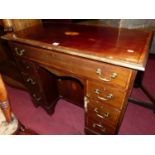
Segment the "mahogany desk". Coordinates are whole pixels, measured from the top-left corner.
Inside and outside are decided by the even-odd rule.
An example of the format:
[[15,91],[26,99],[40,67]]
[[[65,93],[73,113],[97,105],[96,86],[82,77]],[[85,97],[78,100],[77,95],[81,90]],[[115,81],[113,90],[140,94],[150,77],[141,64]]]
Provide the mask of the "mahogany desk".
[[[88,134],[117,134],[125,111],[126,110],[128,98],[132,89],[135,77],[138,70],[144,71],[147,59],[149,46],[152,34],[147,31],[111,28],[105,27],[97,27],[72,24],[62,24],[58,23],[48,24],[35,26],[21,31],[3,36],[3,39],[7,39],[12,50],[11,50],[28,89],[36,106],[41,106],[50,113],[54,111],[54,107],[57,100],[61,97],[59,88],[62,78],[69,78],[74,81],[78,81],[80,89],[73,83],[72,87],[73,94],[79,93],[82,91],[81,95],[83,95],[82,104],[84,103],[85,121],[85,132]],[[64,89],[64,93],[70,90]]]

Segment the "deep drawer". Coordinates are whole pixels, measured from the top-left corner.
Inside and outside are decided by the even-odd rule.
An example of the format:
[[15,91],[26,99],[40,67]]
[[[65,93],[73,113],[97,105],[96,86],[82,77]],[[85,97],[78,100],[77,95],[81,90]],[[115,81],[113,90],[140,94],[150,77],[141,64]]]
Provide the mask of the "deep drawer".
[[28,88],[30,91],[39,91],[40,89],[39,83],[37,77],[36,78],[33,74],[33,76],[25,73],[23,72],[22,71],[22,75],[25,82],[25,84]]

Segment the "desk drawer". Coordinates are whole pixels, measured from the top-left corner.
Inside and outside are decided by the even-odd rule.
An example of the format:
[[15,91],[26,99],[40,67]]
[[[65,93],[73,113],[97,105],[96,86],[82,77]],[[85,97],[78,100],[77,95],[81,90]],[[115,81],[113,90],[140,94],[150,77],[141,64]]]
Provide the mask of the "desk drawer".
[[125,89],[126,89],[128,81],[129,81],[132,71],[129,69],[112,65],[106,63],[98,62],[84,58],[73,56],[59,52],[32,47],[21,44],[13,43],[11,43],[11,46],[15,55],[19,57],[24,57],[39,63],[65,71],[69,72],[73,74],[80,75],[83,77],[85,77],[97,80],[103,83],[107,83],[111,85],[116,85]]
[[105,84],[92,82],[88,81],[87,86],[87,96],[94,99],[95,100],[100,101],[98,102],[103,102],[105,104],[116,107],[117,108],[122,109],[124,101],[126,94],[127,93],[123,90],[116,87],[116,88]]
[[39,83],[36,77],[28,74],[22,73],[22,75],[24,79],[26,86],[31,90],[37,91],[40,90]]
[[102,122],[105,123],[109,123],[113,125],[111,126],[116,126],[119,120],[120,115],[120,111],[118,109],[110,107],[111,106],[107,106],[107,105],[97,101],[91,100],[89,100],[87,107],[87,112],[86,114],[88,118],[92,118],[93,120],[97,120]]
[[41,93],[38,91],[32,91],[34,90],[30,91],[31,96],[33,101],[35,101],[33,103],[37,106],[42,105],[45,101],[44,97],[43,97],[42,93]]
[[117,129],[111,126],[106,125],[100,121],[98,121],[91,119],[86,118],[86,129],[87,127],[89,131],[89,129],[95,132],[96,133],[104,135],[111,135],[115,134],[116,130]]
[[35,64],[30,61],[28,61],[24,59],[18,58],[17,56],[16,61],[21,72],[23,72],[29,74],[33,74],[34,75],[36,73],[37,67]]

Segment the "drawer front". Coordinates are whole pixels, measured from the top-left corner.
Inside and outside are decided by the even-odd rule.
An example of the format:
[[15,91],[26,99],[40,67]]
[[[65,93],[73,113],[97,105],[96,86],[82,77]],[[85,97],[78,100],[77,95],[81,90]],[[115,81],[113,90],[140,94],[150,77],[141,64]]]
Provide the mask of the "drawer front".
[[45,101],[44,97],[42,95],[39,91],[33,91],[31,90],[30,92],[33,102],[34,100],[33,104],[34,102],[36,106],[42,105]]
[[105,63],[99,62],[97,62],[83,58],[73,56],[69,55],[59,52],[48,50],[32,47],[21,44],[13,43],[11,43],[11,46],[15,55],[19,57],[24,57],[42,64],[59,69],[65,71],[78,75],[84,76],[88,78],[94,79],[104,83],[107,83],[111,85],[116,85],[125,89],[126,89],[127,84],[129,79],[131,75],[131,70],[126,68],[116,66]]
[[43,94],[40,88],[39,83],[35,76],[30,75],[22,72],[22,75],[24,79],[26,87],[27,87],[31,95],[32,99],[34,102],[36,106],[41,105],[45,102],[45,100],[43,96]]
[[38,81],[36,77],[28,74],[26,74],[22,72],[22,75],[24,79],[25,83],[25,84],[28,88],[30,91],[39,91],[40,89],[40,87]]
[[115,134],[116,130],[114,127],[108,126],[103,123],[102,122],[87,118],[86,119],[86,128],[87,128],[95,132],[96,133],[104,135],[111,135]]
[[102,102],[105,104],[116,107],[117,108],[122,109],[124,101],[126,94],[126,92],[124,90],[113,87],[110,86],[105,84],[92,82],[88,81],[87,84],[87,96],[91,98],[92,98],[97,101]]
[[89,100],[87,107],[87,112],[86,114],[88,118],[92,118],[93,120],[97,120],[102,122],[105,123],[109,123],[114,126],[116,126],[119,120],[120,112],[118,109],[114,108],[111,107],[106,105],[106,104],[96,101],[92,100]]
[[36,65],[30,61],[28,61],[24,59],[22,59],[16,58],[16,61],[21,72],[23,72],[29,74],[33,74],[33,76],[36,72]]

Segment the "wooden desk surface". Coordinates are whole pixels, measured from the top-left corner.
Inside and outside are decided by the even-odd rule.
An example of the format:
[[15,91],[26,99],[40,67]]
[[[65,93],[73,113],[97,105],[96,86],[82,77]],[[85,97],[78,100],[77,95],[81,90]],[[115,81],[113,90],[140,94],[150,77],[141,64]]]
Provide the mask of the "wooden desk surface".
[[4,39],[11,40],[31,45],[61,52],[91,59],[117,65],[126,67],[138,70],[145,70],[145,67],[148,53],[148,49],[150,44],[152,33],[148,31],[142,30],[137,30],[123,29],[103,27],[99,27],[83,25],[73,24],[55,23],[49,24],[39,25],[17,32],[14,34],[9,34],[3,37]]

